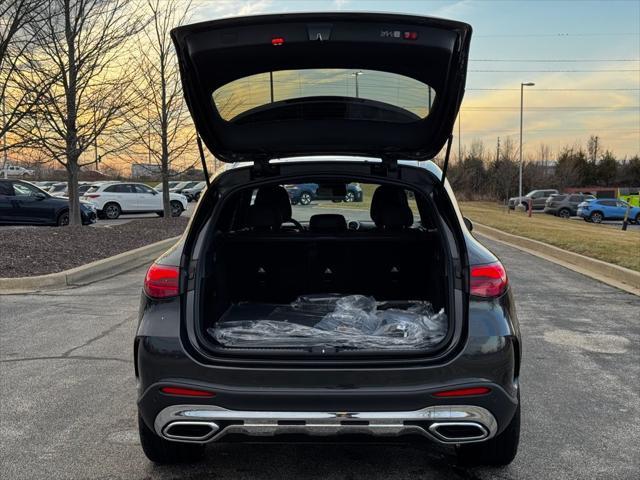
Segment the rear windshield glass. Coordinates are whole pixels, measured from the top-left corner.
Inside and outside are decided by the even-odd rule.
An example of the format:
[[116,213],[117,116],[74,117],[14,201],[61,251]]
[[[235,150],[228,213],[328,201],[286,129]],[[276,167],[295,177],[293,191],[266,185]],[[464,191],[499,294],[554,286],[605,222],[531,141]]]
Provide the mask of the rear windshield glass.
[[369,70],[335,69],[304,69],[302,70],[287,70],[261,73],[233,81],[217,89],[213,94],[214,103],[222,118],[228,121],[249,110],[276,102],[311,97],[342,97],[363,99],[378,102],[398,108],[410,113],[415,120],[423,119],[427,116],[435,98],[435,91],[425,84],[412,78],[392,73]]

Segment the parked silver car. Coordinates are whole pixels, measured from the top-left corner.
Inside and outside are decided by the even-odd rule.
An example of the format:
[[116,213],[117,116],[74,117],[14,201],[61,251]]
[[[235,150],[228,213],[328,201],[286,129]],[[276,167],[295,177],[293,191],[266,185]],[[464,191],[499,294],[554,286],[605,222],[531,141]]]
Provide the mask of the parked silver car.
[[509,198],[508,203],[509,209],[514,210],[516,206],[521,204],[527,209],[530,201],[532,202],[532,207],[534,210],[539,209],[544,209],[547,200],[551,195],[559,193],[558,190],[552,189],[547,189],[545,190],[534,190],[521,197],[513,197]]

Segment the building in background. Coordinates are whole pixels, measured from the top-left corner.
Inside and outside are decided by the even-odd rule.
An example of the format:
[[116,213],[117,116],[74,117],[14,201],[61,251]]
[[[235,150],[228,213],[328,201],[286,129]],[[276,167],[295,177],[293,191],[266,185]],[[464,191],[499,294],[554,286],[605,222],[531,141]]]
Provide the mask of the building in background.
[[149,164],[135,163],[131,165],[131,178],[133,179],[151,177],[156,177],[161,174],[161,165],[157,164]]

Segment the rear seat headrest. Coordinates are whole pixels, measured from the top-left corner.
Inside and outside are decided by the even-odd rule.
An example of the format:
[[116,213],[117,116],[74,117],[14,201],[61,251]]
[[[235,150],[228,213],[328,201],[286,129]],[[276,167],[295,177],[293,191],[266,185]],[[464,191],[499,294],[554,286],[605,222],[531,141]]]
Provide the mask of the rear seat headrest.
[[410,227],[413,223],[413,215],[408,203],[407,196],[405,190],[401,187],[389,185],[381,185],[375,191],[372,198],[370,212],[370,216],[378,228],[393,229],[398,229]]
[[345,217],[339,214],[317,214],[310,217],[309,224],[309,231],[314,232],[323,232],[328,233],[343,232],[347,230],[347,225]]
[[279,185],[272,185],[259,188],[256,194],[254,205],[268,205],[279,211],[283,222],[291,219],[292,215],[292,209],[289,196],[285,188]]
[[280,212],[271,205],[258,205],[254,204],[249,207],[247,215],[247,223],[249,227],[256,229],[264,230],[267,229],[278,230],[283,222]]

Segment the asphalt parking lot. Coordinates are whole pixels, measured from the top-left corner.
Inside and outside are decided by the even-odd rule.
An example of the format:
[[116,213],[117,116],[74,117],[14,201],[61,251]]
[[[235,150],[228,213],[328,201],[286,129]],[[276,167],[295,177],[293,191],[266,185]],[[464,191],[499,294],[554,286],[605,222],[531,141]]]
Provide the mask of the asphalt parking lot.
[[523,427],[520,453],[513,464],[506,469],[464,468],[452,465],[447,452],[421,445],[338,445],[221,444],[209,446],[206,461],[192,466],[161,467],[150,464],[139,448],[136,429],[135,382],[131,355],[143,269],[77,289],[39,294],[0,296],[0,465],[3,479],[166,479],[199,478],[250,479],[285,478],[362,479],[596,479],[636,479],[640,465],[640,351],[640,299],[514,249],[487,241],[507,266],[515,293],[524,341],[524,363],[522,373]]

